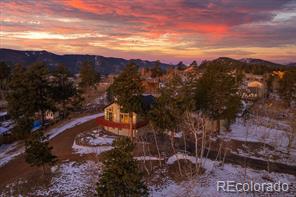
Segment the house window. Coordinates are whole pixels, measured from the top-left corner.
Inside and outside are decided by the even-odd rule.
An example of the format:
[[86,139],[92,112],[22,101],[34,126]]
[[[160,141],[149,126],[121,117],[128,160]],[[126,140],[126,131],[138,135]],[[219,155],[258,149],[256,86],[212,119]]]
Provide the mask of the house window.
[[107,115],[106,119],[110,121],[113,121],[113,113],[109,111],[107,111]]
[[120,122],[125,123],[129,123],[129,115],[127,114],[121,113],[120,116]]

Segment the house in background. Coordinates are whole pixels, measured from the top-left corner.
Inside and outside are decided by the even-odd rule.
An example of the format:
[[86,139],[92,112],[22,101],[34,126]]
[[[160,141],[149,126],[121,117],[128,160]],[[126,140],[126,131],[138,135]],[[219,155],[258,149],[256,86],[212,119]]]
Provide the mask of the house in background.
[[[108,104],[104,109],[104,116],[100,117],[97,118],[97,124],[102,127],[107,131],[111,132],[118,135],[129,136],[133,136],[137,134],[141,128],[147,125],[149,121],[142,116],[141,115],[134,112],[132,113],[132,117],[129,116],[129,113],[123,112],[121,106],[115,102]],[[151,95],[144,95],[141,97],[144,110],[148,110],[155,101],[155,98]],[[133,132],[131,134],[130,121],[130,117],[132,120],[132,130]]]
[[45,120],[50,120],[48,121],[57,120],[59,117],[59,112],[55,111],[57,112],[55,112],[48,110],[45,112]]
[[248,100],[252,101],[265,97],[267,94],[267,85],[266,80],[267,82],[267,76],[265,75],[258,75],[247,73],[246,72],[243,79],[242,88],[241,86],[242,93],[242,97],[244,100]]

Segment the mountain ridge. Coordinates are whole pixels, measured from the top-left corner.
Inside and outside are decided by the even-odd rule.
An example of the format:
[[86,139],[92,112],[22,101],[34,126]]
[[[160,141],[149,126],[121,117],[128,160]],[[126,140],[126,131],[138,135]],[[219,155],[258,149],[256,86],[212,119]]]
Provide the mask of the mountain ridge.
[[[53,69],[60,63],[64,64],[73,74],[78,73],[81,63],[88,61],[94,64],[95,69],[102,74],[111,74],[120,72],[126,64],[130,61],[132,61],[140,67],[145,67],[143,68],[151,67],[155,65],[156,61],[152,61],[137,59],[129,59],[129,60],[122,58],[111,57],[107,57],[99,55],[77,54],[66,54],[60,55],[44,50],[16,50],[12,49],[0,48],[0,61],[4,61],[10,65],[20,64],[26,67],[27,66],[35,62],[44,62],[48,65],[49,69]],[[173,65],[171,65],[164,63],[160,63],[160,65],[164,70]]]

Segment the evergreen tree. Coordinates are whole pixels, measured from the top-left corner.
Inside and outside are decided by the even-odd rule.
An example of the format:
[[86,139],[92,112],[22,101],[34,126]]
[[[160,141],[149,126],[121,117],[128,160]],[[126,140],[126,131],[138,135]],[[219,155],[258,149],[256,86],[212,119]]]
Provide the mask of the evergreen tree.
[[280,81],[280,87],[279,92],[282,99],[285,100],[288,105],[291,105],[292,102],[296,102],[296,69],[294,68],[295,69],[290,69],[286,71],[283,77]]
[[15,126],[12,131],[13,134],[16,139],[23,139],[29,137],[31,133],[33,122],[33,118],[27,115],[23,115],[15,120],[16,125]]
[[93,86],[100,81],[100,75],[94,68],[91,64],[90,62],[84,62],[81,67],[80,70],[80,76],[81,80],[80,85],[82,87],[88,87]]
[[[0,62],[0,90],[1,92],[7,89],[8,80],[10,76],[11,72],[10,67],[4,62]],[[3,94],[0,95],[4,98]]]
[[53,110],[54,108],[54,101],[52,97],[52,89],[49,82],[49,72],[46,65],[43,63],[36,63],[31,65],[28,69],[26,73],[27,81],[26,85],[29,90],[29,97],[31,102],[30,105],[32,105],[34,110],[34,112],[40,112],[41,116],[42,125],[44,124],[45,116],[45,112],[48,110]]
[[26,76],[26,71],[22,66],[18,65],[16,65],[13,70],[12,73],[11,79],[8,85],[9,90],[6,100],[7,98],[8,104],[8,111],[12,119],[16,120],[21,117],[25,116],[32,117],[34,113],[34,111],[33,107],[31,103],[29,88],[27,86],[28,79]]
[[129,113],[130,130],[130,134],[132,138],[133,136],[133,127],[132,112],[141,113],[143,112],[142,107],[142,102],[141,97],[143,93],[143,90],[142,83],[140,75],[138,71],[138,67],[132,63],[129,63],[125,68],[114,81],[108,89],[108,94],[114,99],[116,99],[116,101],[121,107],[122,105],[122,111],[128,113]]
[[60,107],[62,113],[63,119],[66,115],[66,105],[70,103],[72,97],[73,98],[77,93],[77,91],[75,87],[73,82],[69,80],[70,74],[67,68],[62,64],[61,63],[53,73],[54,78],[52,82],[51,81],[52,87],[52,93],[53,98],[55,101]]
[[9,90],[6,98],[8,103],[8,112],[14,121],[15,121],[16,125],[13,130],[14,136],[19,139],[28,136],[31,130],[32,126],[33,119],[34,113],[34,109],[30,93],[30,89],[28,87],[28,79],[26,75],[26,70],[22,66],[18,65],[13,69],[10,81],[9,80],[8,86]]
[[9,77],[10,73],[10,67],[4,62],[0,62],[0,80],[7,79]]
[[32,139],[26,141],[25,146],[25,158],[26,162],[30,164],[32,166],[38,166],[36,167],[42,166],[43,170],[44,174],[46,166],[50,165],[50,166],[54,165],[57,161],[57,157],[51,153],[52,149],[52,147],[50,147],[46,137],[40,132],[36,132],[32,137]]
[[[161,89],[161,95],[157,98],[156,102],[153,106],[149,113],[149,119],[151,124],[153,128],[160,133],[171,133],[171,147],[174,154],[176,153],[175,144],[175,134],[180,128],[184,120],[184,115],[186,110],[191,110],[192,106],[191,98],[192,98],[191,94],[192,90],[191,87],[192,81],[183,81],[181,77],[176,74],[170,81],[166,83],[164,88]],[[177,162],[180,175],[182,175],[181,164],[178,159]]]
[[164,88],[161,89],[161,95],[157,98],[156,103],[152,108],[149,113],[149,118],[154,128],[156,128],[160,131],[176,131],[179,124],[182,119],[182,115],[185,110],[186,106],[185,97],[188,97],[184,91],[185,85],[182,80],[178,75],[174,75],[171,80],[166,83]]
[[113,149],[105,153],[103,164],[104,163],[103,172],[97,185],[97,196],[108,197],[114,196],[119,197],[126,197],[131,196],[135,197],[148,196],[148,191],[145,185],[142,180],[143,176],[139,170],[136,162],[133,158],[132,152],[134,148],[134,145],[130,139],[126,137],[120,137],[113,142],[114,149]]
[[70,103],[71,107],[70,110],[74,111],[78,111],[81,110],[84,99],[82,96],[83,92],[81,91],[83,90],[77,89],[75,92],[74,96],[71,99],[71,103],[70,101],[71,105]]
[[205,72],[202,77],[198,80],[195,93],[196,93],[195,99],[196,101],[196,109],[202,112],[210,118],[218,121],[218,124],[220,119],[225,119],[229,121],[234,121],[236,114],[239,110],[241,105],[241,101],[238,92],[238,83],[236,82],[237,78],[233,76],[225,69],[219,65],[212,65],[208,66]]

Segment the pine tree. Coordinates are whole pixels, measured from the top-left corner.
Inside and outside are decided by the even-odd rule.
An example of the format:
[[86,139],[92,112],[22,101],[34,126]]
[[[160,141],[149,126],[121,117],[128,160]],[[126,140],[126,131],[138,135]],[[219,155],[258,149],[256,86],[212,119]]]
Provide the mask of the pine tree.
[[113,149],[105,153],[103,164],[104,163],[103,172],[97,185],[97,196],[107,197],[116,196],[121,197],[119,196],[126,197],[131,196],[135,197],[148,196],[148,192],[147,188],[142,180],[143,176],[139,170],[136,161],[133,159],[132,152],[134,148],[134,145],[130,139],[126,137],[120,137],[113,142],[114,149]]
[[25,158],[26,162],[30,164],[32,166],[38,166],[36,167],[42,166],[43,170],[43,173],[45,173],[45,169],[47,165],[51,166],[54,165],[57,161],[57,157],[51,153],[52,149],[52,147],[50,147],[46,137],[45,136],[44,137],[42,132],[38,132],[33,134],[32,139],[26,141],[25,146]]
[[165,87],[161,89],[161,93],[159,97],[157,98],[156,103],[152,108],[149,113],[149,119],[154,127],[155,128],[162,132],[167,131],[173,131],[177,130],[177,126],[181,120],[180,117],[182,117],[182,112],[184,111],[183,98],[184,95],[180,94],[181,92],[181,88],[183,88],[183,84],[181,78],[177,75],[175,75],[172,79],[165,84]]
[[2,99],[4,98],[4,93],[3,91],[7,90],[8,82],[11,72],[11,70],[9,66],[4,62],[0,62],[0,88]]
[[116,77],[112,85],[107,89],[109,96],[110,94],[113,99],[116,99],[116,101],[121,107],[122,105],[122,111],[128,113],[129,113],[130,127],[130,134],[132,138],[133,136],[133,131],[132,112],[141,113],[143,112],[142,105],[143,107],[141,97],[143,93],[142,81],[140,75],[138,71],[138,67],[134,64],[130,62],[125,68],[119,75],[120,76]]
[[91,64],[90,62],[85,62],[81,65],[80,70],[80,77],[81,79],[80,86],[84,88],[87,87],[93,86],[100,81],[100,75]]
[[51,82],[52,90],[52,96],[55,102],[60,106],[59,109],[61,109],[63,119],[65,117],[67,112],[66,109],[66,105],[70,103],[72,97],[73,98],[77,93],[77,91],[75,87],[73,82],[69,80],[70,74],[67,68],[62,64],[61,63],[53,73],[54,78]]
[[219,123],[221,119],[225,119],[229,121],[234,121],[236,114],[239,110],[241,105],[241,101],[238,92],[238,84],[235,76],[231,76],[226,69],[219,65],[209,65],[206,70],[202,77],[198,80],[195,93],[196,93],[195,99],[196,103],[196,109],[200,111],[204,114],[210,118],[215,120]]
[[33,106],[31,103],[31,101],[29,89],[26,84],[27,84],[28,79],[26,76],[26,69],[19,65],[16,65],[13,70],[12,72],[11,79],[8,85],[9,90],[6,100],[7,98],[8,104],[8,111],[12,119],[16,120],[24,116],[32,117],[34,112]]
[[16,124],[15,128],[13,129],[13,133],[16,138],[21,139],[29,135],[31,131],[34,113],[36,112],[33,106],[31,97],[30,90],[27,85],[29,80],[26,75],[26,69],[19,65],[16,65],[12,72],[11,78],[8,84],[9,91],[6,98],[8,102],[8,112]]
[[46,65],[43,63],[36,63],[31,65],[28,69],[26,73],[27,81],[26,85],[29,90],[29,97],[31,102],[30,105],[32,105],[34,110],[34,112],[40,112],[41,116],[42,125],[44,124],[45,118],[45,112],[48,110],[53,110],[54,108],[54,101],[52,97],[52,89],[49,82],[49,72]]
[[193,89],[197,80],[193,77],[189,77],[185,80],[180,77],[179,75],[175,74],[172,79],[167,82],[160,92],[160,96],[156,100],[156,104],[153,105],[149,113],[149,119],[154,127],[160,131],[177,131],[179,126],[183,120],[183,116],[185,111],[191,111],[194,107],[194,91]]
[[23,115],[15,120],[16,125],[15,126],[12,131],[13,134],[16,139],[23,139],[29,137],[31,133],[33,122],[33,118],[27,115]]
[[[160,133],[171,133],[171,146],[173,153],[176,153],[175,144],[175,134],[179,129],[184,119],[184,112],[190,108],[191,108],[191,98],[190,94],[191,90],[189,92],[189,86],[191,82],[188,84],[184,82],[180,76],[175,75],[170,81],[166,83],[164,88],[161,89],[161,95],[157,98],[156,102],[153,106],[149,113],[149,119],[151,123],[153,128]],[[182,175],[181,164],[178,159],[177,161],[180,175]]]

